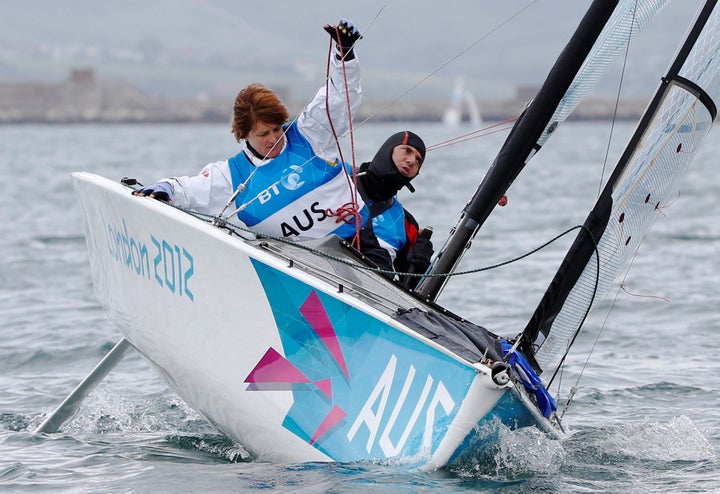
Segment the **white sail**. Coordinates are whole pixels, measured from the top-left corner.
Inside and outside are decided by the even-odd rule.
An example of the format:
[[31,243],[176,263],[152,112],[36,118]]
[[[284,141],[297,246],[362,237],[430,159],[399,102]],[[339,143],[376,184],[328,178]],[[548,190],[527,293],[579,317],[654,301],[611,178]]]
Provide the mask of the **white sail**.
[[443,115],[443,124],[447,127],[452,128],[456,128],[459,126],[462,119],[462,105],[463,83],[463,79],[456,79],[455,86],[451,100]]
[[[598,32],[593,38],[584,59],[579,60],[579,68],[575,62],[578,58],[578,44],[572,38],[568,46],[577,46],[562,54],[551,71],[536,98],[517,122],[475,194],[464,210],[458,224],[430,268],[429,275],[418,284],[418,291],[427,298],[436,300],[447,279],[433,276],[453,271],[473,238],[518,174],[605,73],[614,59],[670,0],[618,0],[614,8],[609,3],[598,6],[598,10],[606,8],[608,17],[603,17],[604,26],[596,25]],[[558,67],[559,61],[570,59],[569,64]]]
[[443,115],[443,123],[446,127],[453,128],[459,127],[462,122],[463,112],[463,108],[466,107],[470,120],[470,125],[474,128],[479,128],[482,123],[482,119],[477,102],[471,91],[464,87],[464,80],[461,78],[456,78],[453,94],[450,102]]
[[471,127],[475,128],[479,128],[482,124],[482,119],[478,104],[472,93],[467,89],[464,94],[464,99],[468,108],[470,120]]
[[[678,193],[679,181],[705,139],[716,116],[716,102],[720,100],[720,13],[712,0],[700,11],[696,23],[645,114],[609,182],[585,225],[597,242],[597,256],[592,241],[585,232],[580,234],[525,333],[531,337],[537,363],[544,370],[556,368],[588,313],[609,290],[612,284],[627,267],[646,233],[662,211]],[[572,276],[573,264],[583,263],[579,277]]]
[[564,122],[580,102],[606,73],[610,65],[627,46],[631,39],[640,33],[650,21],[670,0],[622,0],[619,4],[578,73],[556,110],[538,142],[538,148],[544,145],[560,123]]

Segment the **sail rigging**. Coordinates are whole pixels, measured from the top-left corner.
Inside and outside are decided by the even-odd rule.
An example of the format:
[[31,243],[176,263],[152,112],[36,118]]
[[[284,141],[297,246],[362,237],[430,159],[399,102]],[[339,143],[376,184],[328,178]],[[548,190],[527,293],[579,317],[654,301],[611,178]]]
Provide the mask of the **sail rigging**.
[[558,368],[590,309],[595,307],[621,273],[626,269],[644,236],[669,200],[677,194],[679,181],[707,135],[717,114],[717,103],[720,96],[720,13],[716,7],[717,0],[709,0],[700,9],[692,28],[649,105],[603,191],[523,333],[520,347],[524,354],[534,357],[536,370],[554,370]]
[[456,227],[430,267],[429,276],[420,281],[416,291],[428,300],[436,300],[448,278],[439,275],[451,273],[459,262],[470,242],[500,199],[523,168],[604,74],[612,62],[627,45],[631,38],[640,32],[659,11],[667,4],[669,0],[623,0],[608,1],[596,0],[589,8],[572,38],[561,54],[536,97],[516,123],[482,182],[466,206]]

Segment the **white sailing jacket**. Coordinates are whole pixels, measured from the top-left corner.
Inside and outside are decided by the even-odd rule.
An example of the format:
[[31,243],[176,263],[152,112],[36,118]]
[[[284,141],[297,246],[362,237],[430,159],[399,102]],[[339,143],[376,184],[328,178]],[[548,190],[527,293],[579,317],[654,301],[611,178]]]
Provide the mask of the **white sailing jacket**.
[[[345,238],[353,235],[356,230],[353,212],[359,212],[364,222],[368,216],[367,208],[354,187],[348,165],[342,166],[326,108],[326,88],[324,84],[296,121],[286,126],[286,143],[280,155],[273,159],[259,160],[247,148],[228,160],[207,164],[198,175],[163,179],[173,187],[173,205],[211,215],[218,215],[223,209],[239,184],[245,184],[245,190],[237,197],[235,206],[244,208],[238,214],[239,219],[259,233],[292,238],[319,238],[333,233]],[[342,64],[332,56],[331,77],[328,85],[327,104],[335,133],[342,137],[349,129],[348,102],[345,89],[346,79],[350,110],[353,116],[361,104],[360,67],[357,59],[345,62],[345,75]]]

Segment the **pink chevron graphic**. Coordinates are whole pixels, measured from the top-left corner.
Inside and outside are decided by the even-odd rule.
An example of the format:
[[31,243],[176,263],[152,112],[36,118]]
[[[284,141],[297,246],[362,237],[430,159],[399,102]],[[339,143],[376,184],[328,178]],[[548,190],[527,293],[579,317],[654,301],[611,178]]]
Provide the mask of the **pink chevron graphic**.
[[244,382],[253,383],[310,383],[311,381],[291,363],[281,355],[274,349],[271,346],[255,367],[246,378]]
[[331,379],[327,379],[319,380],[314,383],[316,387],[322,391],[331,401],[332,399],[332,394]]
[[350,379],[349,372],[339,343],[334,329],[320,300],[315,291],[312,291],[306,300],[300,308],[300,311],[332,355],[348,380]]
[[320,437],[326,433],[335,425],[346,416],[346,412],[345,412],[340,408],[336,404],[330,411],[318,428],[311,439],[309,444],[314,444]]

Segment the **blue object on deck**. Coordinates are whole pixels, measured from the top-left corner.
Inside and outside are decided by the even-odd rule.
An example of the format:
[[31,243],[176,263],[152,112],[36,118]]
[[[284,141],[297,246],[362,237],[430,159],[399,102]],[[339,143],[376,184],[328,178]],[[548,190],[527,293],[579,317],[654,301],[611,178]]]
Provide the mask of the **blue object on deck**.
[[[544,417],[549,418],[552,413],[557,410],[556,402],[544,386],[539,376],[521,353],[516,350],[505,360],[511,365],[520,377],[526,389],[532,393],[535,397],[539,408]],[[504,356],[507,356],[512,348],[511,344],[505,340],[501,340],[501,344]]]

